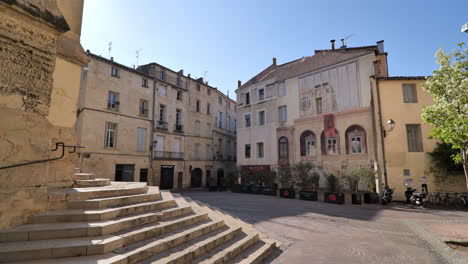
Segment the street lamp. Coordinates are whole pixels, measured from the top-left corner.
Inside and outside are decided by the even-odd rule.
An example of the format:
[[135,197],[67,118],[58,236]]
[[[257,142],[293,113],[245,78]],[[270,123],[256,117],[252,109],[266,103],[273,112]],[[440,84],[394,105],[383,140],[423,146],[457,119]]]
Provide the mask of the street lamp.
[[461,32],[468,33],[468,22],[466,23],[463,25],[462,24],[461,31]]
[[387,129],[384,128],[383,131],[384,129],[384,136],[385,138],[387,134],[393,130],[395,125],[395,121],[393,119],[389,119],[387,122]]

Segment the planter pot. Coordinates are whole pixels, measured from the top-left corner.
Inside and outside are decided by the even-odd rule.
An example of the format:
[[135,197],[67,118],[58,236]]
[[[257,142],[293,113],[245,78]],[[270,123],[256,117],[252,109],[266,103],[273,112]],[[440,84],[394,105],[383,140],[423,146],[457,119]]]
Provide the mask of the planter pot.
[[317,201],[318,199],[318,192],[314,191],[300,191],[299,196],[301,200]]
[[364,203],[369,204],[379,203],[379,195],[376,193],[364,193]]
[[241,193],[250,193],[251,191],[251,186],[249,185],[241,185]]
[[262,194],[263,192],[263,188],[262,186],[254,185],[253,187],[252,185],[251,192],[253,194]]
[[291,188],[281,188],[280,191],[280,197],[284,198],[295,199],[295,190]]
[[345,200],[345,198],[344,193],[333,193],[328,192],[324,193],[324,201],[328,203],[339,204],[344,204]]
[[277,189],[269,188],[264,188],[262,193],[265,195],[276,196],[277,194]]
[[210,192],[214,192],[218,190],[218,187],[216,186],[210,186],[209,189]]
[[240,193],[241,191],[241,185],[239,184],[235,184],[231,186],[231,192],[236,193]]
[[362,198],[361,194],[355,194],[357,193],[353,194],[352,195],[352,204],[361,205],[362,203]]
[[221,191],[225,191],[228,189],[224,186],[221,186],[217,188],[219,189],[217,190]]

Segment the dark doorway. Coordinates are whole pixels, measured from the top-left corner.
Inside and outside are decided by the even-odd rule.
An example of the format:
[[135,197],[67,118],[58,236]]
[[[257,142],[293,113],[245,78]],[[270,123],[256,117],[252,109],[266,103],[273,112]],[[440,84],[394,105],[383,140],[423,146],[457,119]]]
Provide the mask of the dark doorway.
[[199,168],[195,168],[197,169],[192,170],[191,175],[191,188],[198,188],[202,187],[202,170]]
[[130,182],[134,181],[134,165],[132,164],[116,164],[115,175],[115,181],[125,181]]
[[140,169],[140,182],[147,182],[148,170],[147,168],[143,168],[145,169]]
[[220,187],[224,187],[224,170],[222,169],[218,169],[217,174],[217,186]]
[[206,173],[206,187],[209,187],[209,184],[211,176],[211,170],[207,170]]
[[174,166],[172,165],[162,165],[161,168],[160,188],[161,189],[173,189],[174,183]]

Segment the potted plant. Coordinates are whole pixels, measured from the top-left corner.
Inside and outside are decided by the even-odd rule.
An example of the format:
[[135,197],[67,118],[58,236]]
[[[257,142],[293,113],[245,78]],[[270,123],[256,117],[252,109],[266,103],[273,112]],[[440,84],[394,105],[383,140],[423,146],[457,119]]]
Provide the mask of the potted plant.
[[278,186],[277,185],[275,182],[275,181],[277,174],[275,171],[269,171],[265,173],[263,179],[263,189],[262,193],[265,195],[277,196],[276,195]]
[[342,179],[348,184],[349,188],[352,193],[352,204],[362,204],[362,201],[361,196],[358,192],[358,188],[361,177],[360,175],[361,173],[360,167],[352,167],[354,168],[349,168],[345,170],[342,174]]
[[251,187],[249,183],[249,173],[244,170],[240,169],[240,178],[241,182],[240,191],[242,193],[250,193],[251,189]]
[[344,203],[344,193],[342,193],[338,192],[339,188],[339,178],[332,173],[330,173],[325,176],[328,186],[328,188],[329,192],[325,192],[324,195],[324,201],[329,203],[342,204]]
[[372,168],[361,167],[359,172],[362,186],[367,189],[364,192],[364,203],[379,203],[379,196],[376,192],[376,174],[375,170],[371,169]]
[[265,174],[265,173],[261,172],[263,173],[257,173],[253,174],[251,178],[253,182],[253,184],[251,188],[251,193],[256,194],[262,194],[263,190],[263,185]]
[[281,185],[280,192],[280,197],[285,198],[290,198],[295,199],[294,180],[293,176],[292,175],[292,171],[290,166],[282,166],[278,168],[278,179]]
[[209,191],[211,192],[216,191],[218,190],[217,181],[215,177],[211,176],[209,179]]
[[316,201],[318,199],[316,189],[312,185],[313,180],[312,178],[311,171],[316,167],[310,162],[306,162],[302,161],[297,163],[293,166],[293,173],[296,180],[295,180],[297,184],[300,189],[299,195],[300,199],[305,200],[309,200]]

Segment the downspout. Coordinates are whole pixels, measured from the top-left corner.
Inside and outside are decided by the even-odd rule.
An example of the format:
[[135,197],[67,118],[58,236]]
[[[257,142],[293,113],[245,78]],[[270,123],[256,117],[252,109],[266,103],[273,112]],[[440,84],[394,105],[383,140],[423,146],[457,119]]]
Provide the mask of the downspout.
[[155,181],[154,176],[155,176],[154,169],[154,142],[155,112],[156,96],[156,86],[157,80],[158,79],[154,78],[153,83],[152,105],[151,129],[150,132],[150,153],[149,158],[150,156],[150,162],[151,180],[150,185],[154,185]]
[[372,148],[373,148],[374,169],[377,173],[378,177],[378,185],[376,185],[376,190],[378,194],[382,193],[381,186],[381,172],[379,166],[378,157],[377,136],[376,114],[375,105],[375,101],[373,88],[372,81],[370,81],[371,89],[371,99],[370,103],[372,118],[371,116],[372,126],[373,140],[373,144]]
[[378,105],[379,123],[381,135],[382,154],[383,164],[384,174],[384,178],[385,186],[388,187],[387,167],[386,164],[385,146],[384,139],[385,134],[383,130],[382,115],[381,105],[380,94],[379,80],[376,76],[376,88]]

